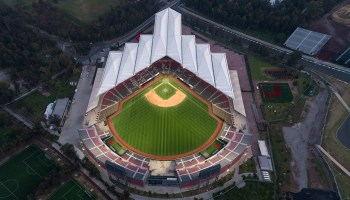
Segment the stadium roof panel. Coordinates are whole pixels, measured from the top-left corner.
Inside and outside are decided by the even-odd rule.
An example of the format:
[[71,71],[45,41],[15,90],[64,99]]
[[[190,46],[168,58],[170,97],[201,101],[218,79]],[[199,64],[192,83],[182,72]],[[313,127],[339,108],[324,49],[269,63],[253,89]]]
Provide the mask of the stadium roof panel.
[[123,55],[123,52],[117,51],[114,51],[110,52],[107,59],[103,76],[99,89],[97,94],[99,95],[102,94],[112,88],[116,85],[116,80],[118,76],[120,63]]
[[196,46],[197,56],[198,72],[198,76],[200,77],[208,83],[214,86],[215,88],[215,81],[213,72],[211,54],[210,49],[210,45],[208,44],[197,44]]
[[150,61],[151,56],[152,40],[152,35],[141,35],[140,38],[139,47],[138,45],[137,55],[134,73],[135,74],[139,72],[149,66],[150,66],[151,62]]
[[186,69],[190,71],[195,74],[198,74],[197,68],[196,49],[195,36],[193,35],[183,35],[182,38],[182,66]]
[[217,89],[218,89],[228,96],[232,98],[234,98],[232,86],[231,81],[229,74],[227,61],[226,56],[226,54],[222,53],[213,53],[211,54],[212,58],[212,61],[213,69],[215,77],[215,84]]
[[181,46],[181,34],[182,36],[181,29],[181,14],[173,10],[169,9],[168,14],[168,22],[167,41],[167,55],[179,63],[182,63]]
[[168,20],[168,9],[166,9],[162,11],[157,13],[155,17],[155,21],[153,37],[152,52],[151,63],[152,63],[160,59],[165,56],[166,56],[167,44],[167,40]]
[[320,50],[327,42],[331,37],[329,35],[316,32],[301,28],[297,27],[295,31],[292,34],[286,41],[284,44],[285,45],[290,48],[296,50],[298,50],[304,53],[311,55],[317,54]]
[[126,80],[134,75],[134,71],[136,59],[138,44],[139,43],[126,43],[125,46],[123,55],[120,66],[118,76],[116,85]]
[[209,44],[196,44],[194,35],[182,35],[181,30],[181,14],[169,8],[168,8],[156,14],[154,31],[153,35],[141,35],[139,44],[133,43],[125,43],[124,52],[111,52],[106,62],[105,69],[98,93],[99,96],[118,84],[130,78],[153,63],[166,56],[167,56],[181,64],[182,66],[190,71],[228,96],[234,99],[231,80],[228,71],[227,60],[221,56],[222,58],[215,62],[214,67],[212,61],[212,57]]

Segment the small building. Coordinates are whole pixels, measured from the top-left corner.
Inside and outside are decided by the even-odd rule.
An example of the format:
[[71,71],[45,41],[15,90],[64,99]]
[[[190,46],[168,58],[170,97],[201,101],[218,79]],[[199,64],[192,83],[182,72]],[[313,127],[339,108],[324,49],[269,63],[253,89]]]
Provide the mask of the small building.
[[286,46],[291,49],[303,52],[304,53],[310,55],[316,55],[321,49],[328,41],[331,37],[330,35],[325,34],[297,27],[290,37],[288,38],[284,44]]
[[268,171],[273,171],[271,159],[265,156],[258,156],[258,160],[260,165],[261,170]]
[[57,115],[60,119],[60,123],[57,125],[62,126],[65,120],[65,116],[68,110],[69,100],[69,98],[64,98],[62,99],[58,99],[54,102],[49,104],[47,107],[45,112],[45,116],[46,120],[49,120],[50,116],[52,116]]
[[260,151],[262,156],[265,156],[269,158],[270,157],[266,144],[267,143],[263,140],[258,140],[258,143]]

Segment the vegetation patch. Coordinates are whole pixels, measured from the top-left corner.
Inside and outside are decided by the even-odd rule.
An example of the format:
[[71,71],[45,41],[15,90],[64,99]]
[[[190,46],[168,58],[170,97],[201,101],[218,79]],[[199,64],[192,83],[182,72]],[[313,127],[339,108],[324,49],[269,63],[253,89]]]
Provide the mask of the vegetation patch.
[[251,75],[251,78],[254,80],[275,80],[275,78],[265,73],[266,70],[279,70],[282,68],[276,67],[276,65],[257,56],[250,54],[248,56],[248,62]]

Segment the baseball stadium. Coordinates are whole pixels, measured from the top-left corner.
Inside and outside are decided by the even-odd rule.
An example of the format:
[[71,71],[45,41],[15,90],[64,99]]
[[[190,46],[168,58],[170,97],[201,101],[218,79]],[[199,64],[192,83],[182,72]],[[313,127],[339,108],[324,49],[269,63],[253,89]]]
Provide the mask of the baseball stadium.
[[246,124],[245,112],[237,73],[229,69],[225,53],[212,53],[209,44],[197,44],[195,35],[182,35],[181,14],[169,8],[156,14],[153,34],[141,34],[140,38],[138,43],[126,43],[122,51],[111,51],[105,63],[104,68],[99,68],[95,76],[93,87],[86,114],[85,128],[78,131],[80,136],[83,152],[90,158],[102,169],[107,171],[110,179],[124,184],[142,187],[151,186],[173,186],[183,188],[192,186],[200,187],[225,175],[232,167],[237,166],[243,162],[244,158],[250,150],[250,142],[252,137]]

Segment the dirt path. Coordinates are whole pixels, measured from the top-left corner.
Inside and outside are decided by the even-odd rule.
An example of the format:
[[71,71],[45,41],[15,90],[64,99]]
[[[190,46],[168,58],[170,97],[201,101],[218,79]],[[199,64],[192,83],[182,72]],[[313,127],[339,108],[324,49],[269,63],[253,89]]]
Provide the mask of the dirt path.
[[310,145],[312,149],[314,145],[319,143],[321,137],[322,129],[324,121],[327,108],[326,104],[329,93],[325,88],[327,87],[324,84],[320,85],[321,89],[319,94],[315,97],[308,99],[305,106],[307,112],[302,114],[305,119],[299,123],[296,124],[292,127],[283,127],[284,138],[288,147],[289,147],[292,153],[292,161],[291,165],[292,171],[293,176],[298,186],[298,189],[307,188],[308,186],[308,164]]

